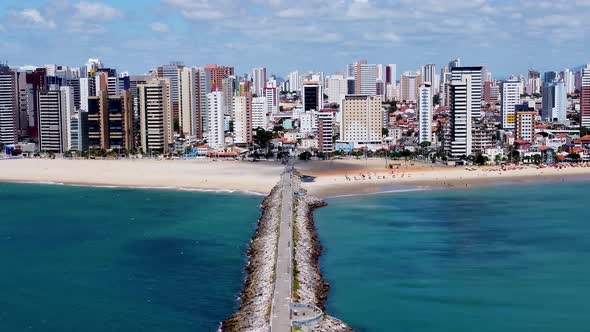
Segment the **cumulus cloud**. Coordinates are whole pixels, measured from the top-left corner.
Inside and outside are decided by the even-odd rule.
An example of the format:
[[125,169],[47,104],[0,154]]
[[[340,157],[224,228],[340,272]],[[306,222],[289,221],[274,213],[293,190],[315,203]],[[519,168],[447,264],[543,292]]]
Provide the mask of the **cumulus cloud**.
[[153,22],[150,26],[151,30],[155,32],[164,33],[166,33],[170,31],[169,27],[165,24],[160,22]]
[[118,18],[122,16],[122,12],[119,10],[109,5],[103,3],[95,2],[80,2],[73,5],[77,10],[77,15],[82,18],[89,19],[93,19],[112,20]]
[[195,20],[203,20],[220,19],[226,17],[235,12],[235,2],[224,0],[163,0],[163,4],[179,10],[184,17]]
[[24,9],[18,12],[17,16],[29,22],[34,24],[38,27],[48,28],[52,29],[56,27],[56,23],[52,20],[48,18],[43,16],[39,10],[32,8],[27,8],[29,9]]

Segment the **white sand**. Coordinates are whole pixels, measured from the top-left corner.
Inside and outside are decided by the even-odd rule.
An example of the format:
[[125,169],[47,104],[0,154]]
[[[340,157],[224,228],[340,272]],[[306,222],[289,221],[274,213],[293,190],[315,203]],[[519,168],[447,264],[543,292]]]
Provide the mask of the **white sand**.
[[152,160],[142,159],[112,160],[26,159],[0,160],[0,181],[17,182],[50,182],[70,184],[111,186],[184,188],[214,190],[230,190],[268,193],[278,181],[280,174],[284,168],[280,163],[200,160]]
[[[0,181],[19,182],[50,182],[72,184],[109,186],[182,188],[212,190],[230,190],[262,193],[267,194],[278,181],[284,166],[277,162],[256,162],[197,160],[166,160],[126,159],[118,160],[19,159],[15,160],[0,160]],[[304,188],[321,197],[336,195],[370,193],[384,191],[396,186],[462,187],[508,181],[512,182],[567,178],[573,176],[590,176],[590,168],[538,169],[530,167],[520,170],[487,172],[491,167],[484,167],[471,172],[462,167],[434,167],[430,164],[392,161],[401,165],[400,169],[394,170],[395,178],[392,177],[391,170],[385,169],[385,160],[350,160],[297,162],[296,167],[302,174],[314,176],[314,181],[302,184]],[[360,173],[365,174],[365,179],[361,179]],[[347,181],[345,174],[352,180]],[[366,175],[371,173],[371,179]]]
[[[314,181],[305,183],[304,187],[312,193],[321,196],[342,195],[347,194],[377,192],[387,190],[387,187],[399,186],[462,187],[495,183],[543,180],[556,180],[568,178],[574,176],[590,176],[590,168],[579,167],[575,168],[546,168],[540,169],[528,166],[523,169],[500,171],[490,171],[490,169],[499,169],[499,167],[482,167],[475,170],[467,170],[463,167],[432,167],[425,164],[393,170],[395,177],[391,174],[392,170],[369,168],[362,168],[352,169],[348,167],[339,169],[317,171],[309,170],[305,173],[315,177]],[[365,174],[364,180],[360,174]],[[347,175],[350,180],[346,179]]]

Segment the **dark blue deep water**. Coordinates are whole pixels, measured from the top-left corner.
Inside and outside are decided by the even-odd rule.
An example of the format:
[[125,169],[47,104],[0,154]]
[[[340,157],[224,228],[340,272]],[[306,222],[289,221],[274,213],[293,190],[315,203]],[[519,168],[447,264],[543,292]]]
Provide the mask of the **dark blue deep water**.
[[86,331],[215,331],[220,321],[228,317],[237,307],[236,298],[243,283],[247,244],[255,229],[262,197],[234,194],[222,194],[160,190],[146,190],[18,184],[0,184],[0,331]]
[[550,183],[491,187],[462,190],[448,190],[337,198],[328,199],[329,206],[314,213],[319,236],[325,250],[321,260],[321,267],[331,286],[327,310],[359,331],[410,331],[415,332],[438,331],[468,332],[533,331],[590,331],[590,222],[588,190],[590,181],[575,183]]

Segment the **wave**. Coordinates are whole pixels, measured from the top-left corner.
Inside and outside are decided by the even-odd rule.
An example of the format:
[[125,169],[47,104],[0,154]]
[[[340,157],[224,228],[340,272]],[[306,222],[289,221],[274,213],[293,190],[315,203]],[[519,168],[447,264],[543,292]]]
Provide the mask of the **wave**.
[[246,195],[259,196],[266,196],[266,194],[258,192],[245,190],[223,189],[211,189],[191,188],[185,187],[163,186],[135,186],[113,185],[91,184],[69,183],[49,181],[7,181],[5,182],[24,184],[34,184],[57,185],[64,185],[76,187],[110,188],[111,189],[121,188],[132,189],[143,189],[148,190],[152,189],[163,190],[173,190],[193,192],[228,194],[234,194],[234,193]]
[[441,189],[443,188],[435,187],[415,187],[417,188],[401,189],[383,190],[374,192],[360,193],[346,194],[330,196],[326,197],[327,199],[334,198],[350,197],[361,196],[366,196],[383,194],[394,193],[412,192],[421,191],[431,191],[437,189]]

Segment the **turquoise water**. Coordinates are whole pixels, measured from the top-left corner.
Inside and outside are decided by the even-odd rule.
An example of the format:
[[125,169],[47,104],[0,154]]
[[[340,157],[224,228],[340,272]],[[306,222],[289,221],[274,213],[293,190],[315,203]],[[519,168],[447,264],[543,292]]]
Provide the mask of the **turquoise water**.
[[318,210],[315,215],[320,238],[325,250],[320,263],[324,274],[331,285],[327,310],[360,331],[585,331],[590,329],[590,219],[588,215],[588,188],[590,181],[576,184],[550,183],[425,192],[418,192],[328,199],[329,206]]
[[162,190],[141,190],[17,184],[0,184],[0,200],[2,207],[0,214],[0,331],[193,331],[215,331],[220,321],[228,317],[237,307],[236,298],[243,283],[247,244],[255,229],[262,197],[232,194],[219,194]]

